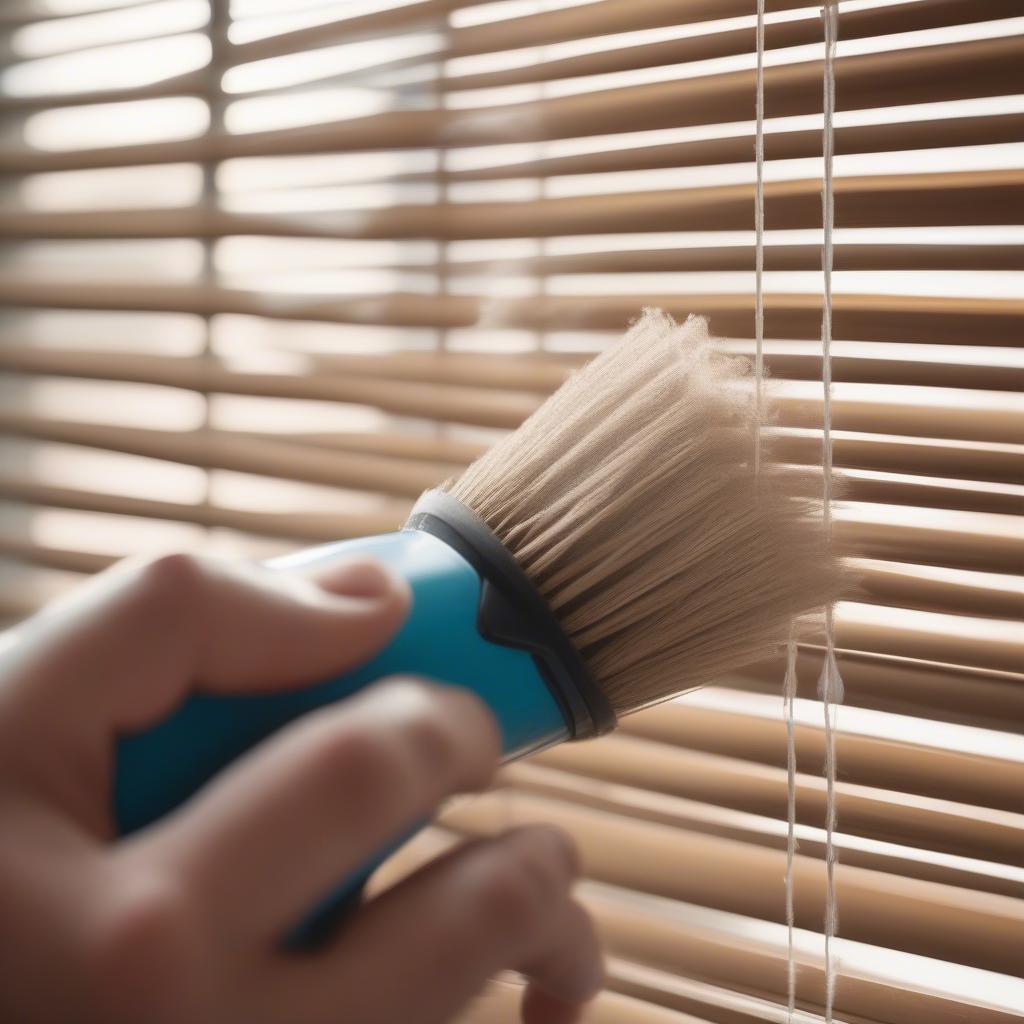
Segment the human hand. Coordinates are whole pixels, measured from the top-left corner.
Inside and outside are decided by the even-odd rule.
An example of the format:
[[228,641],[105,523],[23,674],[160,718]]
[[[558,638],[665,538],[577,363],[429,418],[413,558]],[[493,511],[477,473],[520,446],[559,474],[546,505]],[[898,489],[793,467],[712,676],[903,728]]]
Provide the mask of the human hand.
[[574,850],[562,833],[541,826],[463,845],[354,911],[330,945],[309,955],[285,952],[280,937],[334,885],[454,792],[485,787],[500,755],[497,727],[486,707],[467,691],[405,680],[383,682],[336,706],[305,715],[241,758],[177,811],[137,834],[117,840],[110,812],[116,735],[141,729],[166,716],[190,691],[251,692],[312,683],[363,662],[386,643],[406,615],[408,590],[371,561],[341,563],[310,577],[179,555],[112,569],[0,641],[0,1020],[129,1024],[444,1024],[500,969],[520,970],[529,977],[522,1018],[530,1024],[569,1024],[602,982],[600,958],[591,922],[570,895],[576,869]]

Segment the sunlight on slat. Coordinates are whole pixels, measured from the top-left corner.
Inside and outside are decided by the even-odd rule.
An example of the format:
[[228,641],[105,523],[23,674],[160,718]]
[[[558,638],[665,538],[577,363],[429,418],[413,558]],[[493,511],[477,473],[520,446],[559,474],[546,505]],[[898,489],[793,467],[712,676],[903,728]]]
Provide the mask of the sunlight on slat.
[[[604,73],[526,85],[503,86],[446,94],[445,105],[453,109],[478,109],[506,103],[520,103],[538,99],[575,95],[651,83],[686,80],[750,69],[755,66],[756,58],[752,52],[682,64]],[[837,52],[839,58],[861,54],[899,51],[948,43],[1008,37],[1024,31],[1024,17],[936,29],[926,29],[887,36],[873,36],[863,39],[840,40]],[[821,59],[823,44],[815,43],[769,50],[764,54],[764,66],[768,68]]]
[[398,105],[396,99],[384,92],[353,87],[324,89],[308,92],[301,96],[277,95],[255,97],[235,101],[229,105],[225,113],[225,126],[230,133],[241,133],[295,127],[317,123],[363,117],[394,108]]
[[170,208],[195,204],[202,194],[202,171],[196,164],[165,164],[151,166],[56,172],[24,176],[18,183],[19,200],[24,207],[40,211],[143,208]]
[[57,108],[30,115],[24,128],[26,140],[32,145],[47,151],[69,151],[88,146],[106,146],[187,138],[202,134],[208,126],[208,112],[206,104],[201,99],[190,97],[170,97],[123,104],[106,104],[75,108]]
[[155,83],[202,68],[208,63],[211,50],[209,40],[201,34],[188,34],[152,41],[132,43],[24,62],[0,71],[0,91],[15,97],[66,95],[104,89],[123,89]]
[[228,193],[250,190],[291,189],[364,182],[390,178],[400,174],[431,173],[440,166],[439,154],[433,150],[398,150],[385,152],[366,152],[236,159],[224,161],[217,169],[217,182],[220,189]]
[[444,37],[437,33],[420,33],[383,40],[373,40],[333,46],[235,66],[228,69],[223,78],[223,86],[226,92],[236,94],[275,88],[285,88],[334,76],[345,75],[418,56],[427,56],[439,52],[444,44]]
[[92,47],[109,45],[136,39],[150,39],[154,37],[194,31],[203,28],[209,20],[209,5],[207,0],[164,0],[140,8],[83,15],[78,17],[40,22],[22,27],[11,34],[11,49],[19,58],[35,58]]
[[[946,749],[1024,764],[1024,746],[1017,736],[978,727],[930,720],[844,705],[838,712],[840,734],[847,733],[942,749]],[[778,698],[771,695],[744,692],[716,687],[708,687],[689,692],[672,700],[674,704],[726,711],[773,720],[778,720]],[[799,725],[817,730],[823,730],[820,702],[800,698],[795,700],[795,719]],[[914,613],[899,609],[885,609],[895,622],[914,622]],[[906,620],[896,617],[909,616]]]
[[25,444],[35,480],[56,486],[149,499],[190,503],[202,501],[207,474],[200,468],[134,455],[53,444]]
[[[232,43],[243,43],[271,37],[283,33],[363,16],[380,12],[414,6],[423,0],[336,0],[332,3],[320,4],[295,10],[285,5],[277,5],[277,9],[263,17],[258,16],[254,5],[232,5],[233,16],[237,19],[231,26],[229,37]],[[252,8],[254,17],[244,17]]]

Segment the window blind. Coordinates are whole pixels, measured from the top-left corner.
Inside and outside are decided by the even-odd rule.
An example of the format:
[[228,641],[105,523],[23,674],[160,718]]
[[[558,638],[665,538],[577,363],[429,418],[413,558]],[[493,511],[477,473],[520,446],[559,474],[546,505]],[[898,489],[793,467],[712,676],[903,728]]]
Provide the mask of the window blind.
[[[183,547],[262,557],[314,542],[395,529],[420,491],[459,471],[647,306],[705,314],[727,350],[754,355],[757,27],[756,0],[231,0],[13,0],[2,7],[0,317],[0,615],[9,623],[123,554]],[[1003,1024],[1024,1017],[1024,612],[1022,283],[1024,279],[1024,14],[1017,0],[840,0],[835,77],[831,402],[835,533],[855,547],[862,590],[836,609],[835,646],[846,695],[838,715],[836,992],[829,1014],[823,953],[826,800],[819,644],[801,644],[796,656],[793,950],[786,927],[787,751],[782,658],[628,719],[613,737],[552,750],[506,770],[496,791],[454,805],[381,873],[381,884],[460,838],[531,820],[555,820],[578,839],[587,871],[580,893],[599,923],[610,957],[610,988],[589,1013],[593,1024],[739,1024],[785,1020],[793,965],[797,1020]],[[763,55],[763,359],[781,410],[775,430],[794,463],[822,459],[823,27],[819,8],[796,0],[765,0]],[[514,990],[504,983],[467,1014],[473,1024],[514,1019]]]

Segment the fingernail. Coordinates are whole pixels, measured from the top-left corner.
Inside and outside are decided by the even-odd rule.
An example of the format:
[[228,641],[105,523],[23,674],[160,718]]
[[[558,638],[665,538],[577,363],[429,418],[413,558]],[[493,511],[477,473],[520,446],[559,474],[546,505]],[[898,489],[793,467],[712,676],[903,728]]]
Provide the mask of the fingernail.
[[362,561],[340,566],[323,581],[332,592],[348,596],[377,600],[389,595],[396,589],[397,582],[391,574],[376,562]]

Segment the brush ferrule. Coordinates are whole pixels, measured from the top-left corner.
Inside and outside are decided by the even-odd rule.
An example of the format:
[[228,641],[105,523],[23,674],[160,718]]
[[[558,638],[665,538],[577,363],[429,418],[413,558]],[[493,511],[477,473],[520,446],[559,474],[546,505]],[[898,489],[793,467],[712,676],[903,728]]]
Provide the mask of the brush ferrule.
[[481,635],[489,641],[527,650],[533,657],[548,688],[562,712],[572,740],[603,734],[614,727],[616,720],[610,704],[543,598],[509,551],[475,513],[445,491],[429,490],[417,502],[403,528],[429,533],[455,549],[479,574],[482,582],[477,627]]

